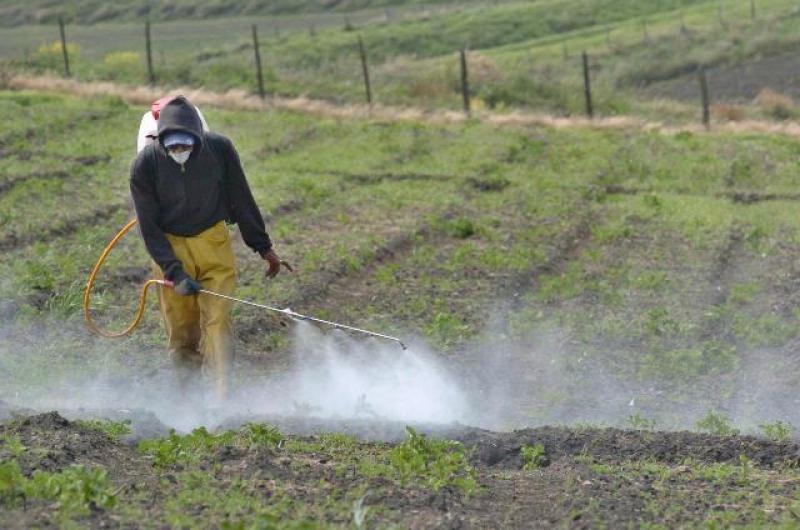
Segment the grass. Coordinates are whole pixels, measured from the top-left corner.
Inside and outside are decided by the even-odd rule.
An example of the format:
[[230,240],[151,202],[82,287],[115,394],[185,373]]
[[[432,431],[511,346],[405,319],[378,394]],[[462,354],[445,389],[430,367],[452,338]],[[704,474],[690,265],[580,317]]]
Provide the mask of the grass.
[[[756,20],[750,20],[750,0],[728,2],[724,15],[730,23],[720,24],[716,2],[666,0],[645,3],[628,0],[605,0],[588,5],[572,0],[549,0],[542,2],[503,1],[492,5],[441,3],[436,16],[414,15],[414,2],[398,7],[399,15],[387,22],[366,9],[357,32],[367,43],[373,89],[379,103],[457,109],[460,104],[457,50],[469,43],[473,107],[503,110],[525,107],[568,115],[583,113],[579,52],[586,49],[592,56],[595,109],[602,115],[639,114],[655,120],[694,120],[691,107],[652,103],[653,94],[639,91],[644,85],[693,73],[699,65],[733,65],[762,54],[772,54],[791,49],[796,42],[796,21],[789,0],[761,0]],[[343,29],[340,15],[305,13],[260,20],[272,30],[261,39],[268,93],[290,96],[306,95],[342,103],[363,102],[355,32]],[[169,21],[155,25],[155,68],[160,83],[169,86],[201,86],[216,90],[242,89],[253,94],[256,88],[248,19],[224,18],[224,31],[215,18],[204,21]],[[140,24],[117,22],[89,27],[69,27],[76,44],[72,59],[72,70],[83,79],[108,79],[135,85],[146,83]],[[0,54],[33,71],[59,69],[60,52],[52,28],[33,27],[0,30],[10,47]],[[743,113],[751,117],[784,120],[794,112],[792,103],[773,91]],[[681,17],[691,36],[679,31]],[[275,33],[276,24],[290,29],[282,34]],[[306,29],[313,24],[320,30],[310,34]],[[645,20],[648,30],[646,40],[642,32]]]

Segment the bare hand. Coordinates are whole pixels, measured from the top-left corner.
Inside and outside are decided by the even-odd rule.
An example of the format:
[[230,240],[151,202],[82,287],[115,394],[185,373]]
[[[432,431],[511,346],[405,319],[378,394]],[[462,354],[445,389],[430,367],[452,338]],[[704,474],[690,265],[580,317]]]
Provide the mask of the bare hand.
[[272,250],[270,250],[262,256],[268,263],[268,269],[265,274],[268,279],[271,279],[278,275],[278,274],[282,265],[291,272],[295,272],[290,264],[282,259]]

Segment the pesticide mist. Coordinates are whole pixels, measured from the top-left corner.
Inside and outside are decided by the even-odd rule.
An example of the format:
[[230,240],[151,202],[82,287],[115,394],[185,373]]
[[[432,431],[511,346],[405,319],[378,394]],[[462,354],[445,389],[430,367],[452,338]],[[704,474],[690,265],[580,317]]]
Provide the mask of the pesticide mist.
[[179,390],[164,352],[159,348],[134,348],[131,344],[95,339],[77,325],[54,328],[46,326],[6,327],[1,329],[0,365],[7,379],[0,389],[0,399],[10,407],[40,410],[58,410],[74,416],[109,416],[117,418],[151,412],[163,424],[184,431],[202,425],[213,427],[239,420],[276,417],[373,420],[395,422],[445,424],[465,420],[470,415],[467,396],[458,379],[432,351],[418,346],[405,351],[394,343],[350,337],[344,334],[323,332],[308,324],[300,323],[295,328],[290,368],[278,374],[268,371],[271,360],[265,356],[262,363],[239,362],[233,376],[230,399],[224,403],[217,402],[203,385]]

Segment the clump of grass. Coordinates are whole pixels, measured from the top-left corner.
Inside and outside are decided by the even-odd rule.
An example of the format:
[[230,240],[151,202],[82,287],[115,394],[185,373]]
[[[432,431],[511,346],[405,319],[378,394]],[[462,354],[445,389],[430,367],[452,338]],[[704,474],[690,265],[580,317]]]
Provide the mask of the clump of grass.
[[538,443],[532,446],[525,444],[520,448],[523,464],[523,469],[528,470],[532,470],[544,467],[548,464],[548,460],[544,444]]
[[484,177],[471,177],[467,179],[467,181],[471,187],[478,191],[485,192],[495,192],[502,191],[512,183],[506,178],[499,175],[489,175]]
[[728,104],[716,104],[711,109],[714,116],[719,120],[735,122],[742,121],[746,118],[746,112],[744,107],[738,105]]
[[465,449],[461,443],[454,441],[434,439],[429,439],[410,427],[406,427],[407,439],[391,451],[389,456],[390,464],[402,481],[418,480],[437,491],[445,486],[453,486],[459,489],[467,495],[471,494],[477,488],[476,473],[473,467],[469,463],[468,457]]
[[792,118],[795,114],[795,104],[793,100],[790,96],[779,93],[769,88],[765,88],[760,91],[755,100],[758,105],[768,114],[774,118],[780,120],[786,120]]
[[477,229],[472,220],[463,217],[457,219],[451,220],[444,223],[444,230],[449,235],[461,239],[466,239],[476,234]]
[[739,434],[740,430],[734,427],[730,418],[721,413],[717,413],[713,411],[709,411],[708,414],[696,423],[696,428],[701,431],[720,436],[735,436]]
[[780,442],[790,441],[795,428],[789,423],[781,421],[776,421],[771,423],[766,423],[759,426],[762,431],[767,438],[773,441]]

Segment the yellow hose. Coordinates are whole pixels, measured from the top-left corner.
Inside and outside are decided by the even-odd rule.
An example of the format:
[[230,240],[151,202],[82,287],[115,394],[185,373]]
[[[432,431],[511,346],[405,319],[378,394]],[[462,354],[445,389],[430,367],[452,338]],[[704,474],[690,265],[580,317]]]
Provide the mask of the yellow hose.
[[98,335],[109,338],[117,338],[125,336],[131,333],[139,324],[143,316],[146,305],[147,290],[152,285],[160,284],[167,285],[163,280],[151,279],[145,282],[140,292],[139,303],[134,319],[129,326],[122,331],[118,332],[113,332],[102,329],[93,322],[90,309],[91,293],[98,273],[110,252],[122,237],[138,222],[135,218],[126,224],[115,236],[105,248],[102,253],[91,272],[84,292],[83,303],[84,315],[87,327],[92,332]]

